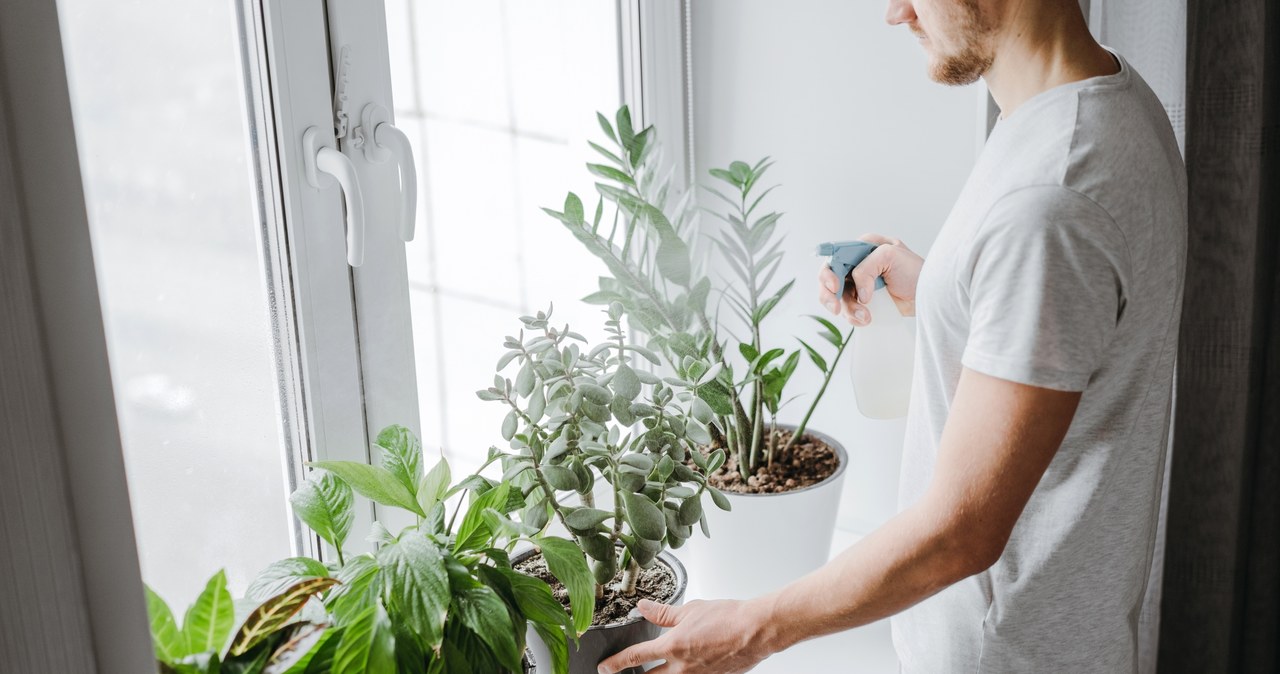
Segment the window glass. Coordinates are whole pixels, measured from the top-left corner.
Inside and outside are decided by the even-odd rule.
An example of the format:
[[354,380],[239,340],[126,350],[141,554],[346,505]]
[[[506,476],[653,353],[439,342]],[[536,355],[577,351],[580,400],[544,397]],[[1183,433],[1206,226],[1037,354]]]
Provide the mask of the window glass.
[[233,3],[192,0],[58,0],[74,117],[143,578],[173,606],[186,606],[216,569],[226,567],[233,592],[238,594],[265,564],[290,554],[289,516],[286,507],[285,453],[280,439],[279,400],[272,358],[273,331],[259,237],[262,224],[251,129],[246,121],[238,26]]
[[491,385],[504,336],[518,333],[519,316],[554,306],[554,317],[593,339],[601,334],[601,309],[578,301],[593,290],[604,266],[583,250],[564,227],[541,211],[543,205],[560,210],[567,192],[575,190],[592,209],[597,192],[583,164],[589,159],[587,139],[600,139],[596,110],[611,117],[620,104],[617,3],[594,0],[389,0],[386,4],[396,124],[410,135],[419,164],[419,236],[407,248],[424,444],[443,448],[458,472],[478,466],[490,445],[500,441],[501,406],[477,400],[474,391]]

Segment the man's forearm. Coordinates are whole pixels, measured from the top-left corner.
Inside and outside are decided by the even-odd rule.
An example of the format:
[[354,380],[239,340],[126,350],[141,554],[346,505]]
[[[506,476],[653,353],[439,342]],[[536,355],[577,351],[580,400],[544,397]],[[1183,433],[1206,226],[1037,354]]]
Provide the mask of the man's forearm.
[[864,625],[899,612],[985,567],[983,556],[961,546],[960,537],[947,533],[955,529],[940,526],[921,503],[902,513],[819,569],[775,592],[751,601],[749,611],[759,635],[771,652],[777,652],[803,640]]

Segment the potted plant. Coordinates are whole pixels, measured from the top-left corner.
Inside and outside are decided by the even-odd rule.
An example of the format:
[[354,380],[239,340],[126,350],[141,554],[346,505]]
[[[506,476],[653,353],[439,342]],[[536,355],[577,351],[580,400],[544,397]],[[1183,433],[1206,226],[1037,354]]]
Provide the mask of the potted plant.
[[[404,427],[391,426],[377,436],[382,465],[335,461],[312,463],[318,469],[290,497],[296,515],[336,551],[336,560],[327,564],[304,556],[275,561],[250,585],[247,598],[238,603],[242,620],[233,606],[224,575],[217,573],[188,613],[180,629],[164,602],[148,588],[148,606],[157,656],[166,671],[195,674],[405,674],[533,672],[532,657],[526,651],[526,633],[531,631],[559,645],[576,632],[570,617],[545,582],[513,570],[509,552],[530,530],[507,515],[526,506],[522,493],[510,484],[472,475],[452,487],[449,465],[442,459],[430,470],[423,470],[423,452],[417,438]],[[369,538],[378,545],[376,552],[349,555],[344,552],[353,516],[354,492],[383,505],[408,510],[417,522],[395,534],[376,521]],[[568,670],[564,649],[547,651],[545,670],[562,674]],[[531,539],[545,546],[574,546],[564,539],[542,537]],[[447,506],[452,496],[467,491],[452,510]]]
[[[695,397],[708,409],[712,441],[703,445],[703,454],[726,448],[728,460],[709,473],[709,482],[725,491],[735,513],[711,518],[716,540],[694,546],[694,581],[708,596],[741,597],[759,594],[822,565],[828,556],[847,458],[844,449],[829,437],[807,429],[808,421],[822,397],[852,336],[815,315],[826,354],[802,339],[794,349],[764,345],[761,326],[795,283],[775,278],[782,258],[779,212],[763,212],[762,203],[772,188],[762,188],[761,179],[771,165],[767,158],[752,165],[740,161],[709,172],[728,191],[706,188],[726,207],[710,211],[724,223],[714,237],[701,235],[692,191],[672,183],[669,171],[663,171],[653,126],[637,131],[625,106],[616,113],[615,124],[598,114],[609,147],[591,143],[604,162],[588,164],[600,196],[590,220],[578,195],[568,193],[562,211],[546,209],[610,270],[586,302],[622,304],[624,316],[648,338],[648,344],[677,384],[697,378],[703,368],[713,368],[716,374],[697,386]],[[795,428],[777,423],[778,411],[794,400],[785,389],[804,352],[821,372],[822,383]],[[713,258],[729,282],[714,289],[704,265]]]
[[[708,526],[702,498],[708,495],[719,507],[730,508],[725,496],[707,483],[705,475],[719,468],[727,456],[721,449],[703,455],[696,447],[710,443],[711,410],[698,396],[698,388],[716,379],[716,366],[691,362],[684,379],[662,379],[635,365],[637,360],[659,363],[656,353],[627,341],[621,322],[623,307],[615,301],[606,309],[608,341],[589,348],[580,334],[551,325],[551,311],[523,317],[520,335],[507,338],[493,386],[476,394],[509,408],[501,430],[511,448],[499,451],[506,470],[502,480],[519,486],[526,499],[518,519],[531,535],[557,525],[572,536],[572,543],[542,534],[531,539],[537,547],[513,558],[513,567],[553,583],[557,595],[569,606],[581,638],[570,654],[570,673],[594,673],[600,661],[630,645],[656,637],[660,628],[631,613],[640,598],[678,604],[687,586],[683,567],[664,548],[680,546],[692,536],[694,525]],[[537,657],[565,648],[563,636],[538,633],[530,645]],[[503,370],[514,370],[514,378],[503,377]]]

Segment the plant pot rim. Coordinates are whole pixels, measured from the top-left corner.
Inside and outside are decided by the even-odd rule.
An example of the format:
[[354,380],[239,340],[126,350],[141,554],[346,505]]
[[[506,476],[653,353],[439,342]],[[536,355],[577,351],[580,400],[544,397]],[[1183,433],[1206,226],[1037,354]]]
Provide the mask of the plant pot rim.
[[[836,470],[830,475],[816,483],[784,492],[760,493],[738,492],[722,490],[722,493],[731,498],[782,498],[812,490],[825,486],[835,481],[842,476],[848,466],[848,455],[842,445],[829,435],[812,429],[812,427],[806,427],[805,434],[813,436],[827,445],[835,452],[838,462]],[[797,425],[780,423],[775,427],[795,431]]]
[[[671,569],[675,576],[676,591],[672,599],[676,601],[682,600],[687,589],[688,579],[687,572],[683,564],[668,549],[664,549],[658,553],[656,560],[664,564]],[[604,631],[626,627],[645,620],[643,616],[633,615],[620,622],[603,625],[591,625],[587,631]],[[536,548],[532,547],[517,554],[511,558],[512,566],[541,552]],[[622,546],[621,542],[617,544],[618,548]]]

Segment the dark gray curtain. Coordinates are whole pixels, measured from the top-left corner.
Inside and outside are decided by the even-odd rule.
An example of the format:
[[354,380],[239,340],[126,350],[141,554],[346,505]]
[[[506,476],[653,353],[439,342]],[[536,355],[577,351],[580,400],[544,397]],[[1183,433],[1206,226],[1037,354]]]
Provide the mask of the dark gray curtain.
[[1280,0],[1188,1],[1186,158],[1189,186],[1189,252],[1177,382],[1178,391],[1167,524],[1168,528],[1158,665],[1161,672],[1280,672],[1280,381],[1280,151]]

